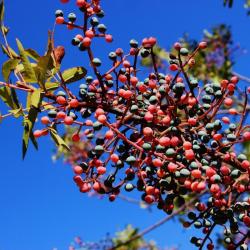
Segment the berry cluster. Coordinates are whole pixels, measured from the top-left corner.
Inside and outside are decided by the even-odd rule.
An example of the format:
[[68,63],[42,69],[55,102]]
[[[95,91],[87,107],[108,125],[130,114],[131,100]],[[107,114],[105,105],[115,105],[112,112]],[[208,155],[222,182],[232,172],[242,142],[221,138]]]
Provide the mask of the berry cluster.
[[[78,127],[72,138],[72,142],[88,141],[88,148],[82,158],[78,157],[79,163],[73,167],[75,182],[81,192],[85,193],[93,190],[100,194],[107,194],[110,201],[114,201],[123,188],[128,192],[136,189],[142,193],[142,200],[149,204],[156,203],[158,208],[169,214],[177,207],[183,206],[191,196],[197,196],[196,210],[188,214],[189,220],[184,223],[184,227],[194,226],[203,230],[204,237],[200,238],[192,237],[191,242],[201,249],[205,246],[210,250],[215,248],[210,235],[217,224],[225,228],[225,243],[228,249],[247,249],[247,241],[249,237],[250,219],[249,179],[250,165],[246,155],[240,152],[242,143],[250,140],[249,127],[244,125],[247,112],[247,91],[237,93],[238,78],[234,77],[217,82],[204,83],[193,77],[190,73],[195,63],[195,56],[207,47],[207,42],[200,42],[194,51],[190,51],[180,43],[174,43],[173,52],[170,56],[168,74],[160,72],[155,62],[154,47],[158,41],[153,37],[146,38],[141,42],[131,39],[129,53],[125,55],[121,47],[109,53],[111,67],[107,72],[101,73],[101,60],[94,56],[91,46],[95,38],[105,38],[106,42],[112,42],[112,36],[106,33],[107,27],[98,20],[105,16],[98,0],[77,0],[76,4],[85,17],[83,26],[77,24],[77,16],[73,13],[69,13],[67,22],[61,9],[56,11],[56,23],[80,31],[72,40],[72,46],[78,46],[79,50],[88,54],[93,75],[86,76],[84,83],[80,84],[78,95],[74,95],[62,82],[62,90],[50,95],[53,107],[40,121],[47,127],[33,132],[36,138],[47,134],[49,130],[61,124]],[[138,57],[151,58],[154,70],[146,75],[139,72]],[[238,105],[239,97],[244,100],[243,105]],[[241,236],[237,242],[234,240],[236,235]],[[70,0],[61,0],[63,4]]]

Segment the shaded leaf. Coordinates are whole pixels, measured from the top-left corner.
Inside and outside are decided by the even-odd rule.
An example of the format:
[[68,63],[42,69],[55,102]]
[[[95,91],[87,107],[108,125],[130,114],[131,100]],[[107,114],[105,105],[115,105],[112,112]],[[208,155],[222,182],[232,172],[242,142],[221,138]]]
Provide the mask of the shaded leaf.
[[2,73],[3,77],[6,82],[9,82],[9,77],[12,71],[14,71],[19,62],[19,59],[10,59],[4,63],[2,67]]
[[2,24],[4,17],[4,13],[5,9],[4,2],[5,1],[1,0],[0,5],[0,24]]
[[38,61],[40,57],[40,56],[35,50],[31,49],[26,49],[25,51],[28,57],[32,58],[33,60]]
[[16,107],[20,108],[20,106],[17,95],[15,89],[11,88],[10,90],[11,92],[11,96],[13,101],[16,106]]
[[66,84],[69,83],[75,82],[84,78],[87,72],[87,70],[85,68],[81,67],[74,67],[69,69],[68,69],[62,72],[62,76],[64,81]]
[[28,58],[28,56],[21,43],[18,39],[16,39],[18,48],[20,53],[21,60],[23,64],[25,72],[24,77],[25,81],[32,83],[38,82],[34,71]]
[[54,61],[52,55],[52,44],[51,35],[49,35],[48,44],[48,48],[46,54],[38,59],[37,66],[35,69],[36,76],[40,87],[45,88],[45,83],[47,79],[50,76],[49,72],[53,69],[55,68],[54,63]]
[[5,103],[7,105],[12,109],[16,109],[20,107],[17,105],[16,104],[12,97],[12,94],[10,88],[3,86],[5,87],[1,87],[0,90],[0,97]]

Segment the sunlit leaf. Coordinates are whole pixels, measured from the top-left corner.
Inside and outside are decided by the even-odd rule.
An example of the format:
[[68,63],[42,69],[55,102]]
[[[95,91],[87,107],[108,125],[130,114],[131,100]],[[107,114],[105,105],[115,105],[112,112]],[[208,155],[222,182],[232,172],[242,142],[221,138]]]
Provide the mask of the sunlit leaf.
[[42,97],[41,93],[41,89],[36,89],[33,93],[32,91],[31,98],[31,106],[36,107],[34,108],[39,108],[41,101],[41,97]]
[[8,112],[12,113],[15,118],[17,118],[21,116],[24,116],[24,113],[22,107],[19,108],[14,110],[11,110]]
[[40,57],[37,62],[37,66],[35,69],[36,76],[39,84],[42,88],[45,88],[45,83],[47,79],[50,75],[49,72],[55,67],[54,65],[54,61],[52,55],[52,44],[51,37],[49,34],[48,44],[48,48],[46,53],[45,56]]
[[87,72],[87,70],[85,68],[81,67],[73,67],[75,68],[71,68],[66,70],[62,72],[62,76],[64,81],[66,84],[69,83],[75,82],[80,80],[84,78]]
[[24,67],[25,72],[24,77],[25,81],[32,83],[38,82],[37,81],[37,80],[34,70],[31,65],[30,60],[29,62],[28,56],[21,43],[18,39],[16,39],[18,48],[20,53],[20,57],[23,65]]
[[46,90],[51,91],[56,90],[60,85],[60,83],[58,82],[46,82],[45,85]]
[[16,109],[20,107],[17,105],[16,104],[12,97],[12,93],[10,89],[10,88],[4,86],[0,88],[0,97],[5,103],[7,105],[12,109]]

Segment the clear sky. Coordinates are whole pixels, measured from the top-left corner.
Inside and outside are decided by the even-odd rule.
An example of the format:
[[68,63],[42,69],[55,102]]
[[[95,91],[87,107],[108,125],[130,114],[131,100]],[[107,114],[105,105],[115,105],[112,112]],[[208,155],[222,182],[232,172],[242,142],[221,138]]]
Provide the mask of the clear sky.
[[[7,119],[0,126],[0,154],[1,158],[0,169],[0,250],[50,250],[54,247],[64,250],[75,236],[79,235],[86,240],[98,240],[108,232],[113,233],[131,222],[135,227],[145,228],[164,216],[162,212],[155,210],[151,213],[132,204],[128,204],[122,201],[110,203],[105,199],[88,198],[84,195],[79,193],[72,180],[72,173],[71,168],[61,162],[53,163],[51,159],[53,144],[49,139],[44,138],[39,140],[40,148],[36,153],[31,147],[25,160],[21,161],[21,141],[22,131],[21,120]],[[103,42],[96,42],[96,56],[103,58],[112,50],[118,46],[128,49],[128,43],[131,38],[140,40],[146,36],[156,36],[161,46],[168,48],[185,32],[198,39],[202,37],[203,28],[209,28],[220,23],[225,23],[231,25],[235,41],[240,43],[243,48],[250,51],[250,19],[242,7],[244,0],[238,0],[232,10],[222,8],[222,0],[201,1],[197,0],[181,0],[177,1],[161,0],[109,0],[104,2],[103,6],[106,14],[104,21],[115,40],[113,44],[108,45]],[[45,50],[47,31],[53,26],[55,9],[66,9],[69,14],[73,9],[73,4],[62,6],[58,0],[44,0],[40,1],[28,0],[6,0],[6,25],[12,28],[9,38],[13,45],[14,38],[18,37],[23,43],[26,48],[33,47],[41,53]],[[147,236],[148,239],[153,239],[163,246],[180,246],[181,250],[193,249],[188,239],[193,232],[192,229],[185,232],[179,223],[172,222],[164,225]],[[82,57],[78,50],[70,46],[70,42],[75,32],[69,32],[59,26],[56,35],[56,44],[63,45],[68,48],[63,67],[87,65],[86,57]],[[238,57],[235,70],[250,77],[250,55],[248,53]],[[5,57],[0,55],[0,63],[4,61]],[[0,111],[4,109],[0,100]]]

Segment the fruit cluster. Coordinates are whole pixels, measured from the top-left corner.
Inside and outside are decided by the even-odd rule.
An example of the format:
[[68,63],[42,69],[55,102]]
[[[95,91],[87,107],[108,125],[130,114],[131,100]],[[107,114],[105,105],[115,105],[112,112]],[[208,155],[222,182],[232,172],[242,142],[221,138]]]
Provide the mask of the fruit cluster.
[[[72,141],[77,142],[81,140],[88,141],[90,146],[83,160],[73,167],[74,180],[80,191],[84,193],[94,190],[100,194],[107,194],[110,201],[114,201],[123,188],[128,192],[136,189],[142,193],[142,199],[149,204],[156,203],[158,208],[170,214],[178,207],[183,206],[190,197],[197,196],[196,210],[188,214],[189,220],[184,223],[184,227],[194,226],[202,229],[205,237],[199,238],[193,237],[190,241],[202,250],[204,245],[209,249],[215,249],[210,235],[216,225],[222,225],[225,229],[225,241],[228,249],[247,249],[247,241],[249,236],[250,220],[249,178],[250,164],[245,154],[241,153],[241,144],[250,140],[249,126],[244,125],[247,112],[247,91],[237,93],[238,78],[225,79],[219,82],[204,83],[193,77],[189,72],[195,64],[195,56],[207,46],[206,42],[200,42],[194,51],[190,51],[179,43],[174,43],[174,53],[170,55],[168,74],[160,72],[155,63],[154,47],[158,41],[153,37],[146,38],[141,42],[130,40],[130,52],[126,55],[120,47],[107,55],[112,63],[108,72],[101,73],[101,60],[94,56],[91,46],[95,38],[105,38],[106,42],[112,42],[112,36],[106,33],[107,27],[99,21],[105,15],[98,0],[77,0],[76,4],[85,17],[83,26],[77,24],[77,16],[73,13],[69,13],[67,22],[61,9],[55,12],[57,25],[66,25],[68,29],[78,30],[79,34],[72,38],[72,45],[78,47],[80,51],[88,54],[93,74],[85,77],[85,82],[80,85],[78,95],[75,95],[66,87],[51,96],[54,101],[54,108],[41,118],[41,123],[47,127],[33,132],[36,138],[46,135],[49,127],[62,124],[78,127],[77,132],[72,135]],[[150,57],[153,64],[153,71],[146,75],[138,70],[138,57]],[[238,98],[245,100],[239,109]],[[235,243],[234,238],[236,234],[242,237]],[[63,4],[70,0],[61,0]],[[247,229],[242,232],[242,227]]]

